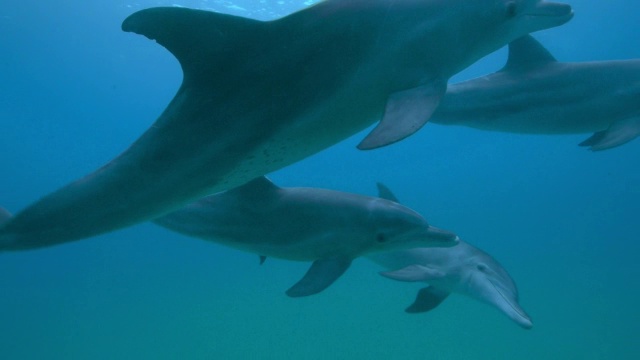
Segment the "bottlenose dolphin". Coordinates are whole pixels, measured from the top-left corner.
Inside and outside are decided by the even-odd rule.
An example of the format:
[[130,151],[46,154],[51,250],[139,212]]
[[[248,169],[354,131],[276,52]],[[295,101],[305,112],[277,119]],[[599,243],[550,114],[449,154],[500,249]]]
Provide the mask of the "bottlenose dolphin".
[[432,118],[433,123],[448,125],[461,125],[486,130],[540,134],[560,134],[596,132],[580,145],[595,151],[608,149],[627,143],[640,135],[640,59],[573,63],[559,62],[534,38],[527,35],[509,44],[509,56],[506,65],[496,73],[449,86],[446,95]]
[[123,153],[98,170],[39,200],[0,227],[0,250],[18,250],[54,245],[111,231],[155,218],[211,194],[235,187],[311,155],[353,134],[380,119],[381,123],[359,146],[364,149],[379,147],[399,140],[414,132],[426,122],[445,92],[448,79],[483,56],[526,33],[560,25],[568,21],[573,13],[570,6],[536,0],[402,0],[328,0],[280,19],[264,22],[211,12],[180,8],[151,8],[134,13],[123,22],[122,30],[144,35],[164,46],[178,59],[184,74],[183,82],[174,98],[153,125]]
[[179,210],[153,220],[156,224],[183,234],[211,241],[260,255],[262,262],[266,256],[298,261],[313,261],[312,265],[303,278],[285,293],[292,297],[312,295],[325,289],[346,271],[355,257],[374,252],[415,247],[434,246],[454,246],[457,242],[457,235],[428,225],[424,218],[412,210],[388,200],[329,190],[313,188],[279,188],[263,176],[240,187],[206,197]]
[[[532,328],[532,322],[530,318],[518,303],[518,292],[515,283],[503,267],[488,254],[464,241],[460,240],[456,246],[447,248],[419,248],[366,255],[367,258],[393,271],[380,273],[389,278],[401,281],[418,282],[425,282],[430,285],[419,291],[413,304],[405,310],[410,313],[417,313],[424,312],[434,309],[451,293],[460,293],[493,306],[497,308],[520,326],[527,329]],[[391,191],[382,184],[378,184],[381,197],[397,202]]]

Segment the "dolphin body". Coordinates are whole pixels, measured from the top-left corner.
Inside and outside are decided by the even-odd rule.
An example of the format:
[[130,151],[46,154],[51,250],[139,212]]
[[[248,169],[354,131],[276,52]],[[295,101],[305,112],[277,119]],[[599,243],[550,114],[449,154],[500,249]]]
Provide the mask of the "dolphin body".
[[279,188],[264,177],[260,177],[240,187],[206,197],[179,210],[153,220],[156,224],[179,233],[211,241],[260,255],[262,263],[267,256],[299,261],[314,261],[304,277],[285,293],[290,296],[297,297],[311,295],[324,290],[347,270],[353,259],[364,254],[381,251],[426,246],[454,246],[458,240],[455,234],[430,226],[422,216],[399,204],[387,200],[316,188]]
[[609,149],[627,143],[640,135],[640,59],[576,63],[558,62],[539,42],[527,35],[509,44],[509,56],[506,65],[496,73],[449,86],[446,95],[432,118],[433,123],[448,125],[461,125],[486,130],[540,134],[562,134],[595,132],[592,136],[580,144],[595,151]]
[[526,33],[560,25],[568,21],[573,14],[570,6],[536,0],[349,0],[327,0],[281,19],[265,22],[211,12],[180,8],[151,8],[134,13],[123,22],[122,30],[144,35],[164,46],[178,59],[184,74],[183,81],[175,97],[153,125],[123,153],[101,168],[32,204],[0,227],[0,250],[21,250],[53,245],[96,235],[153,219],[213,193],[239,186],[255,178],[300,160],[340,141],[380,119],[380,123],[358,147],[365,149],[379,147],[399,140],[413,133],[427,121],[445,92],[448,79],[480,58]]
[[[494,259],[490,255],[466,242],[460,240],[456,246],[447,248],[418,248],[367,255],[367,258],[391,270],[380,274],[386,277],[400,281],[415,282],[427,282],[428,286],[420,289],[414,302],[405,310],[410,313],[418,313],[430,311],[435,308],[452,293],[460,293],[495,307],[523,328],[528,329],[532,327],[531,319],[518,303],[518,291],[515,283],[505,269]],[[381,197],[398,202],[395,197],[388,188],[381,184],[378,185]]]

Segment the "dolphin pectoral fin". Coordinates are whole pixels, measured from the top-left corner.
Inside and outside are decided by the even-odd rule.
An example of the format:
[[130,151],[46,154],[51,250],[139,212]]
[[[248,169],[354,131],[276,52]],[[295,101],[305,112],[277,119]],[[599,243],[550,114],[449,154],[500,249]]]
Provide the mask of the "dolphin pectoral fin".
[[360,143],[357,147],[361,150],[367,150],[377,148],[394,143],[403,139],[414,133],[422,127],[429,119],[436,109],[445,93],[447,85],[446,81],[438,81],[429,84],[391,94],[388,98],[383,118],[380,122]]
[[266,260],[267,257],[262,255],[259,256],[260,262],[260,263],[258,264],[263,265]]
[[338,258],[323,259],[314,261],[304,277],[293,286],[285,292],[289,297],[299,297],[312,295],[321,292],[329,286],[347,270],[353,260],[345,257],[340,257]]
[[420,289],[414,302],[410,306],[405,309],[405,312],[410,313],[422,313],[427,312],[437,307],[443,301],[448,297],[450,293],[442,290],[439,290],[431,286]]
[[597,151],[610,149],[624,144],[632,140],[640,135],[640,116],[639,116],[613,122],[608,129],[594,133],[591,137],[579,144],[579,146],[585,146],[590,147],[590,150]]
[[386,272],[380,272],[380,275],[395,280],[399,281],[410,282],[427,281],[444,277],[445,275],[442,271],[421,265],[414,264],[398,270]]

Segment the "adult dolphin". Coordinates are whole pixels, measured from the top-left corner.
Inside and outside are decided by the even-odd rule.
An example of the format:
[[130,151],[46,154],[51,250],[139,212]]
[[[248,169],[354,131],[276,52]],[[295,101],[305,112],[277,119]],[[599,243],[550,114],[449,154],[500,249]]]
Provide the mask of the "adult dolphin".
[[[387,272],[381,272],[383,276],[400,281],[417,282],[427,282],[428,286],[420,289],[414,302],[405,310],[410,313],[418,313],[430,311],[436,307],[452,293],[460,293],[495,307],[523,328],[528,329],[532,328],[532,321],[525,311],[520,306],[518,300],[518,291],[515,283],[505,269],[490,255],[466,242],[460,240],[456,246],[447,248],[418,248],[367,255],[367,258],[391,270]],[[386,186],[378,184],[379,191],[381,197],[397,202],[396,198]]]
[[571,6],[535,0],[349,0],[328,0],[275,21],[264,22],[211,12],[179,8],[151,8],[134,13],[123,22],[122,29],[154,39],[177,57],[184,73],[183,82],[175,97],[154,124],[122,154],[95,172],[45,197],[6,222],[0,229],[0,250],[30,249],[62,243],[111,231],[160,216],[207,195],[235,187],[311,155],[353,134],[380,119],[380,123],[359,146],[364,149],[386,145],[409,135],[423,125],[435,109],[445,91],[448,78],[483,56],[526,33],[564,24],[572,17]]
[[595,151],[608,149],[625,144],[640,135],[640,59],[575,63],[559,62],[532,36],[527,35],[509,44],[509,56],[506,65],[498,72],[482,77],[449,86],[446,95],[434,115],[432,122],[445,125],[462,125],[485,130],[540,134],[564,134],[594,132],[592,136],[580,144]]
[[355,257],[374,252],[415,247],[436,246],[454,246],[458,240],[455,234],[430,226],[422,216],[404,206],[388,200],[329,190],[313,188],[279,188],[263,176],[240,187],[206,197],[181,209],[154,220],[156,224],[183,234],[211,241],[260,255],[262,260],[271,257],[300,261],[313,261],[312,265],[304,277],[285,293],[290,296],[296,297],[311,295],[324,290],[346,271]]

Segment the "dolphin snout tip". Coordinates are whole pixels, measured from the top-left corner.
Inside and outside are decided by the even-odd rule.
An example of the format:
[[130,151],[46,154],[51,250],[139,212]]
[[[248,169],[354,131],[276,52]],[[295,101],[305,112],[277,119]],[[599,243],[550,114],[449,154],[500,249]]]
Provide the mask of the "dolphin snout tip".
[[524,329],[528,330],[532,329],[533,325],[533,324],[530,318],[526,317],[520,317],[522,318],[516,319],[517,324]]
[[460,238],[456,234],[449,231],[432,226],[429,226],[427,230],[427,235],[430,241],[432,241],[438,244],[437,246],[447,246],[447,247],[456,245],[460,242]]
[[558,19],[560,23],[565,23],[571,19],[574,15],[574,11],[572,6],[568,4],[555,2],[541,1],[528,15],[536,16],[538,17],[553,18]]

